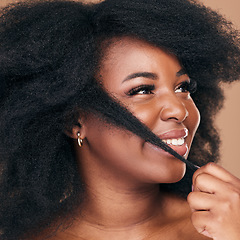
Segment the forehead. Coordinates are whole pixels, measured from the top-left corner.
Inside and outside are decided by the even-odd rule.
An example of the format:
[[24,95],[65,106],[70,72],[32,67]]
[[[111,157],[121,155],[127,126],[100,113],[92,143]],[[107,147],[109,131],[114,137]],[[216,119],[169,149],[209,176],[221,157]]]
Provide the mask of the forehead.
[[150,53],[156,52],[161,53],[159,52],[164,52],[172,56],[174,56],[175,55],[171,54],[162,48],[158,47],[155,46],[147,42],[147,41],[132,37],[129,37],[125,36],[127,37],[121,37],[111,38],[111,39],[104,42],[102,46],[103,46],[103,56],[102,58],[103,62],[110,60],[112,61],[118,57],[120,58],[123,57],[129,57],[129,54],[132,53],[137,54],[137,53],[141,54],[149,52]]
[[123,37],[121,38],[114,38],[109,41],[105,42],[103,48],[103,55],[100,62],[100,73],[103,78],[106,74],[115,75],[127,75],[133,72],[142,71],[142,70],[152,72],[158,71],[159,69],[163,69],[162,70],[171,68],[176,74],[181,68],[180,64],[176,56],[168,52],[145,41],[141,40],[131,37]]

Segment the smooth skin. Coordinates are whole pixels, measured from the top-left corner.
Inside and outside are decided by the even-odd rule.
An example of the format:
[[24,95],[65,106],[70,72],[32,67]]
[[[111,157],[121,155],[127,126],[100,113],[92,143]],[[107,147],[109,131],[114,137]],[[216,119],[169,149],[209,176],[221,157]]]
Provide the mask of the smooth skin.
[[[235,240],[240,239],[238,230],[240,221],[239,180],[217,165],[211,164],[197,170],[193,177],[194,191],[189,196],[187,201],[176,196],[159,190],[159,183],[171,183],[179,181],[185,174],[185,164],[168,153],[146,142],[128,131],[106,123],[94,115],[90,113],[79,119],[80,127],[75,125],[68,135],[74,139],[77,159],[79,164],[79,171],[86,187],[85,198],[81,206],[76,211],[75,219],[72,225],[64,231],[59,231],[53,239],[62,239],[75,240],[79,239],[96,240],[110,239],[117,240],[163,239],[168,240],[207,240],[209,235],[217,240]],[[187,128],[188,132],[185,142],[190,150],[193,138],[199,124],[200,116],[186,86],[190,81],[189,77],[184,71],[177,58],[173,55],[166,52],[143,41],[128,37],[114,39],[106,50],[97,77],[108,92],[128,108],[132,113],[152,130],[155,134],[160,135],[171,130],[179,130]],[[83,140],[83,146],[79,148],[76,141],[78,132]],[[221,208],[225,205],[225,211]],[[185,157],[189,154],[187,150]]]

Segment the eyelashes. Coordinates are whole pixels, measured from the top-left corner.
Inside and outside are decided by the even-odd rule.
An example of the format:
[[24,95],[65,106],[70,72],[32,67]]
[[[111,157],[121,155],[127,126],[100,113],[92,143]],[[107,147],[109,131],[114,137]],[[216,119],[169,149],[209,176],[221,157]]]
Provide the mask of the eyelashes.
[[[127,96],[141,95],[150,94],[154,94],[155,86],[156,85],[150,84],[152,85],[144,84],[133,88],[125,94],[129,95]],[[189,81],[185,81],[180,84],[175,88],[175,92],[177,93],[177,92],[181,93],[185,93],[189,92],[190,94],[196,92],[197,88],[197,82],[194,80]]]
[[131,96],[139,94],[139,95],[148,94],[153,94],[153,90],[155,90],[155,85],[151,85],[143,84],[145,85],[141,85],[134,88],[130,90],[127,94],[127,95]]
[[175,92],[180,92],[184,93],[185,92],[189,92],[191,94],[195,92],[196,92],[197,88],[197,82],[194,80],[190,80],[190,83],[189,81],[185,81],[180,84],[180,85],[176,87]]

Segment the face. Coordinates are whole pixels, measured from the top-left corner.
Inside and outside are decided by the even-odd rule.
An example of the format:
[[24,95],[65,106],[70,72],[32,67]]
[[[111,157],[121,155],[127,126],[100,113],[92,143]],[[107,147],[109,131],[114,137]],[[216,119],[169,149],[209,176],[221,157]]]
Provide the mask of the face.
[[[109,46],[101,63],[101,67],[98,77],[108,92],[123,104],[141,121],[154,133],[166,142],[176,151],[185,157],[187,157],[195,132],[199,124],[200,118],[199,113],[190,95],[190,79],[175,56],[168,53],[143,41],[130,38],[122,38],[115,41]],[[128,131],[106,123],[90,114],[84,122],[85,136],[85,144],[81,149],[81,159],[88,159],[89,162],[94,162],[92,169],[101,169],[103,176],[110,178],[123,179],[121,180],[134,182],[135,181],[149,183],[167,183],[179,181],[183,176],[185,172],[185,164],[168,153],[161,149],[148,143]]]

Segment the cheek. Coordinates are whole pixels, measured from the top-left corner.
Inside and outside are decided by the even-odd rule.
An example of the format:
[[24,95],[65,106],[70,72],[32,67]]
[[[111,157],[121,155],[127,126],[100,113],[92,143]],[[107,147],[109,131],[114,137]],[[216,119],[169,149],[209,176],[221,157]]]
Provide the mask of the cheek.
[[143,123],[151,129],[157,124],[159,120],[159,116],[160,112],[159,105],[158,103],[153,101],[149,101],[148,103],[141,104],[133,106],[128,106],[128,108],[133,114],[135,116]]
[[200,113],[198,109],[192,100],[191,104],[188,105],[187,109],[189,114],[184,123],[188,129],[189,131],[189,136],[187,140],[190,147],[200,122]]
[[122,130],[112,126],[101,125],[101,129],[96,127],[100,125],[97,122],[92,128],[92,132],[88,134],[88,141],[90,156],[94,163],[94,166],[101,170],[101,172],[105,177],[114,178],[126,178],[141,179],[146,170],[143,166],[144,164],[141,147],[143,144],[141,139],[127,131]]
[[187,110],[188,110],[189,116],[187,117],[186,122],[188,123],[189,127],[190,131],[195,134],[196,131],[200,123],[200,113],[198,109],[194,103],[193,100],[192,102],[189,106]]
[[115,159],[123,158],[127,157],[127,150],[129,145],[136,145],[136,141],[140,143],[140,139],[128,131],[119,128],[103,122],[98,120],[94,121],[89,121],[86,125],[88,130],[87,133],[87,139],[89,147],[91,154],[100,159],[105,160],[115,161]]

